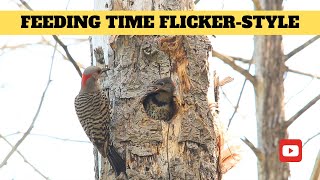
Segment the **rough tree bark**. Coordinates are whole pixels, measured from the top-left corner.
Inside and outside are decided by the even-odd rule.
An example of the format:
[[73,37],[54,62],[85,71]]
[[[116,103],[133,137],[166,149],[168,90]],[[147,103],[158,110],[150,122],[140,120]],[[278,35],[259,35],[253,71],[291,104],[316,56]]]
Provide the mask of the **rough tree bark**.
[[[112,110],[111,137],[114,145],[126,162],[128,179],[220,179],[218,166],[219,158],[219,152],[217,144],[217,130],[215,124],[216,114],[212,114],[208,107],[207,92],[209,83],[208,76],[208,58],[211,46],[206,36],[94,36],[92,38],[93,60],[99,66],[106,66],[110,69],[103,84],[108,93]],[[145,112],[141,99],[146,92],[148,86],[152,81],[170,76],[176,85],[175,102],[178,107],[176,113],[170,122],[166,122],[152,119]],[[111,1],[101,0],[95,0],[95,9],[102,10],[189,10],[194,8],[193,0],[178,1],[174,0],[115,0]],[[117,179],[110,167],[109,162],[104,162],[101,180]]]
[[[278,149],[278,143],[280,139],[288,138],[287,129],[284,125],[285,120],[284,101],[284,87],[283,82],[286,69],[282,45],[282,38],[281,34],[276,36],[254,36],[254,52],[253,59],[256,63],[256,68],[255,72],[256,80],[255,90],[256,100],[257,134],[258,136],[258,148],[261,152],[258,156],[258,164],[259,180],[281,180],[288,179],[289,175],[290,175],[288,163],[283,163],[279,162]],[[260,0],[262,7],[266,10],[282,10],[282,0]]]

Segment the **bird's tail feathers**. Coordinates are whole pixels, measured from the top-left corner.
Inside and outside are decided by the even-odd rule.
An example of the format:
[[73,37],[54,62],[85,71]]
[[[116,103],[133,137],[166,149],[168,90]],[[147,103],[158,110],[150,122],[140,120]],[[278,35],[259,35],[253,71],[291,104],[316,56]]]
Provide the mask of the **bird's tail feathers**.
[[117,176],[119,176],[121,172],[126,172],[126,165],[124,160],[123,159],[116,150],[114,146],[112,145],[110,145],[108,149],[107,157],[109,161]]

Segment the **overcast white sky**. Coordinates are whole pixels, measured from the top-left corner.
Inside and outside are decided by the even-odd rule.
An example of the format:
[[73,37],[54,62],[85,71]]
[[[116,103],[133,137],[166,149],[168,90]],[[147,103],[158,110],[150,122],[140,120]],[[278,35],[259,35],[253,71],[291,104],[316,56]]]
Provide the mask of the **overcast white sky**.
[[[78,121],[74,111],[74,98],[80,89],[80,78],[71,63],[63,59],[60,54],[56,53],[53,66],[52,79],[39,116],[31,135],[23,142],[19,149],[28,160],[50,179],[57,180],[67,180],[71,179],[84,180],[94,179],[93,165],[92,144],[83,142],[68,142],[41,136],[38,134],[84,141],[88,141]],[[18,132],[25,132],[29,126],[35,113],[47,81],[53,48],[49,46],[39,45],[34,45],[23,48],[0,50],[0,135],[7,135]],[[320,81],[311,78],[288,73],[285,82],[285,95],[287,100],[294,96],[286,106],[286,118],[290,117],[305,104],[320,93]],[[256,145],[256,128],[254,102],[254,94],[252,86],[248,83],[245,89],[238,114],[236,115],[230,128],[230,132],[237,137],[247,136]],[[222,53],[234,56],[238,56],[250,59],[253,51],[253,36],[218,36],[215,38],[211,38],[214,49]],[[298,138],[304,142],[310,137],[320,131],[319,119],[320,115],[320,103],[317,103],[299,118],[289,129],[289,138]],[[293,69],[320,75],[320,60],[318,55],[320,47],[320,41],[317,41],[287,62],[288,66]],[[320,148],[320,138],[318,137],[309,142],[303,149],[303,160],[299,163],[291,163],[291,180],[309,179],[317,153]],[[27,165],[16,152],[9,160],[7,165],[0,169],[0,180],[7,180],[44,179]],[[93,10],[93,0],[28,0],[29,5],[36,10],[65,10]],[[223,77],[231,76],[236,79],[222,88],[235,106],[243,81],[243,77],[216,58],[209,58],[213,68]],[[257,179],[256,164],[256,159],[252,152],[245,147],[246,152],[241,163],[226,175],[224,179]],[[250,0],[214,0],[201,0],[196,8],[200,10],[252,10],[253,6]],[[77,43],[72,39],[76,38],[87,39],[89,36],[61,36],[74,58],[85,66],[90,65],[90,51],[88,42]],[[307,0],[302,2],[298,0],[288,0],[283,3],[286,10],[320,10],[320,3],[316,0]],[[42,36],[0,36],[0,48],[4,45],[13,46],[21,44],[38,42]],[[286,54],[313,36],[284,36],[284,49]],[[222,95],[221,100],[221,120],[227,123],[233,111],[232,106]],[[0,10],[18,10],[17,0],[0,0]],[[4,141],[0,139],[0,163],[11,149]],[[6,137],[13,144],[20,138],[22,134],[17,134]],[[53,39],[49,36],[44,37],[54,44]],[[306,87],[304,91],[296,95],[300,91]],[[1,28],[6,28],[3,24]]]

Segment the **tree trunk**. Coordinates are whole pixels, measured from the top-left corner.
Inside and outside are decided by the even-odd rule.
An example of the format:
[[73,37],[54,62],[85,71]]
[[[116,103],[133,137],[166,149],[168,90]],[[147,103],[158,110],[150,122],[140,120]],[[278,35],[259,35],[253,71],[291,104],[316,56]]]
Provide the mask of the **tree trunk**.
[[[286,70],[282,46],[282,36],[279,35],[275,36],[255,36],[254,40],[255,46],[253,59],[256,63],[256,84],[255,88],[256,100],[257,134],[258,134],[258,147],[261,151],[261,155],[258,159],[259,180],[281,180],[288,179],[289,175],[290,175],[288,163],[281,163],[279,160],[278,150],[279,140],[282,139],[287,138],[287,129],[283,125],[285,120],[284,103],[284,87],[283,83],[285,70]],[[282,0],[261,0],[262,7],[267,10],[282,10]]]
[[[208,106],[207,93],[209,83],[208,76],[208,53],[212,48],[206,36],[113,36],[107,37],[92,37],[92,44],[94,59],[98,66],[107,66],[111,69],[107,73],[107,77],[103,84],[108,93],[111,106],[111,139],[117,150],[126,162],[126,174],[129,179],[220,179],[218,167],[219,153],[217,142],[217,130],[215,124],[216,115],[211,113]],[[148,116],[141,101],[147,91],[147,87],[152,81],[170,76],[176,86],[175,96],[176,112],[172,119],[168,122],[153,119]],[[193,0],[178,1],[174,0],[119,0],[107,1],[97,0],[95,9],[122,10],[189,10],[193,8]],[[115,174],[107,161],[103,165],[102,180],[116,179]],[[117,179],[125,177],[120,175]]]

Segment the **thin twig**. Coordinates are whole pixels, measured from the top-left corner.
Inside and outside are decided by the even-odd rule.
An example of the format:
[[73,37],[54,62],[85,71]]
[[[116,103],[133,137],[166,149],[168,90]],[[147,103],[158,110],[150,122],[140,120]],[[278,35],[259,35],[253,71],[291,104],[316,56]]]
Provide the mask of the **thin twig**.
[[311,77],[316,79],[320,79],[320,76],[312,74],[299,71],[298,70],[288,69],[288,72],[290,72],[302,75]]
[[303,147],[311,140],[317,136],[320,135],[320,132],[318,132],[318,133],[314,135],[308,139],[307,140],[303,145]]
[[253,145],[254,144],[250,142],[252,141],[249,141],[245,136],[244,138],[240,138],[254,153],[260,162],[261,160],[262,162],[263,158],[261,151]]
[[73,65],[76,69],[80,77],[82,77],[82,73],[79,67],[76,62],[71,55],[69,51],[67,46],[57,37],[59,36],[53,35],[52,34],[53,37],[56,41],[64,50],[68,58]]
[[17,131],[19,132],[12,133],[4,136],[2,137],[6,137],[6,138],[14,135],[21,134],[21,132]]
[[235,108],[235,107],[232,103],[231,101],[221,87],[221,90],[224,96],[232,107]]
[[263,10],[261,4],[259,0],[252,0],[255,8],[255,10]]
[[13,50],[21,48],[24,48],[31,45],[42,44],[42,41],[38,41],[40,42],[30,43],[29,43],[14,45],[9,45],[5,44],[0,47],[1,52],[2,51],[5,51],[7,49]]
[[[52,36],[55,40],[64,50],[69,60],[73,65],[77,71],[80,76],[81,77],[82,77],[82,73],[79,67],[76,62],[71,55],[69,51],[67,46],[59,39],[57,35],[52,35]],[[19,1],[21,2],[23,6],[25,6],[28,10],[33,11],[33,10],[26,1],[22,0]]]
[[296,54],[301,51],[308,46],[318,39],[320,38],[320,35],[316,35],[318,36],[315,36],[306,42],[295,49],[286,55],[285,54],[285,59],[284,57],[285,61],[286,61]]
[[[221,90],[224,96],[229,103],[232,108],[236,108],[235,107],[232,103],[230,99],[229,99],[227,95],[223,90],[221,87]],[[245,115],[238,111],[238,113],[237,111],[238,115],[242,116],[240,117],[244,119],[245,119],[246,115]]]
[[53,139],[64,141],[72,142],[87,143],[92,143],[88,141],[78,140],[70,139],[57,137],[43,134],[31,134],[29,135],[38,136],[47,137]]
[[7,162],[14,152],[17,151],[18,146],[23,142],[30,133],[33,128],[39,114],[44,100],[44,98],[46,94],[48,88],[51,82],[51,75],[53,64],[53,62],[56,50],[56,46],[55,46],[51,61],[50,69],[49,74],[48,80],[45,88],[42,95],[38,108],[34,117],[28,129],[24,134],[12,148],[10,152],[7,155],[0,165],[0,169],[1,168],[8,163]]
[[[239,96],[237,103],[234,109],[234,111],[232,115],[229,120],[227,127],[227,131],[228,130],[230,125],[231,125],[232,119],[233,119],[235,114],[237,111],[239,107],[240,102],[244,89],[244,88],[246,84],[247,80],[245,77],[245,79],[242,86]],[[247,70],[249,73],[250,71],[250,69],[252,64],[249,64],[249,66]]]
[[295,97],[305,90],[310,86],[313,81],[313,79],[311,79],[310,82],[299,91],[294,95],[289,98],[285,103],[286,106],[294,97]]
[[308,103],[300,110],[287,121],[284,122],[284,127],[288,128],[295,120],[299,117],[307,110],[313,105],[320,99],[320,94],[317,96]]
[[[38,169],[28,161],[22,153],[18,150],[15,151],[21,156],[25,163],[26,163],[34,169],[34,171],[35,171],[45,179],[48,180],[50,179],[46,176]],[[5,137],[0,134],[0,138],[2,138],[7,144],[11,146],[11,148],[15,148],[14,147]]]
[[[45,137],[58,140],[70,142],[86,143],[91,143],[90,141],[78,140],[70,139],[66,138],[62,138],[54,136],[52,136],[44,134],[31,133],[28,135],[33,136],[38,136]],[[15,133],[14,133],[4,136],[4,137],[8,138],[7,137],[19,134],[22,134],[22,132],[17,132]]]
[[214,56],[220,59],[225,63],[232,67],[235,70],[241,74],[247,79],[255,86],[256,82],[255,77],[251,75],[248,71],[239,66],[235,64],[234,59],[231,58],[231,57],[221,54],[214,50],[212,50],[212,56]]

